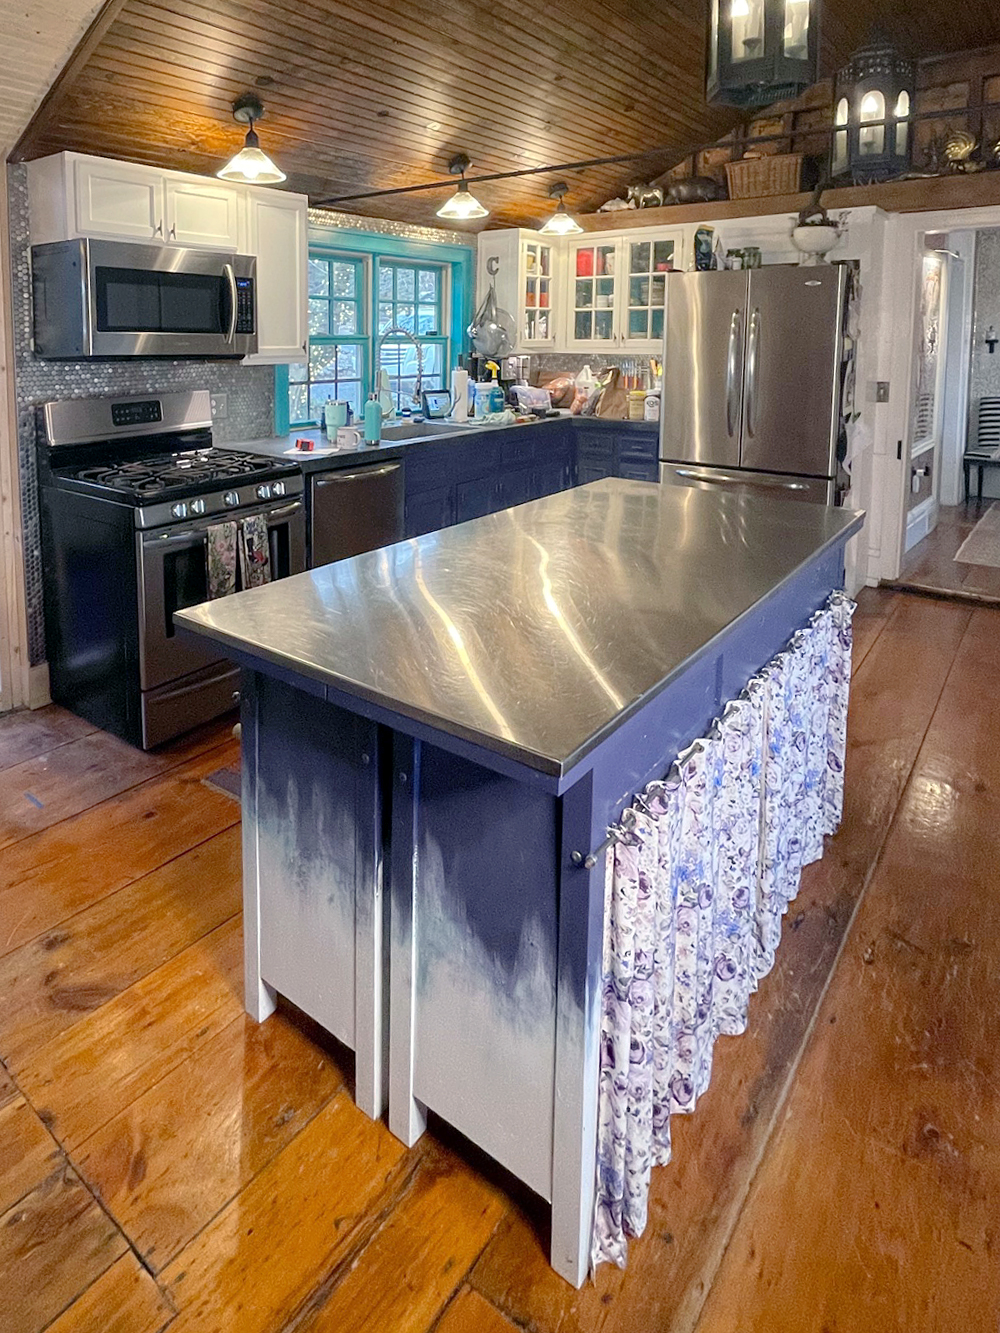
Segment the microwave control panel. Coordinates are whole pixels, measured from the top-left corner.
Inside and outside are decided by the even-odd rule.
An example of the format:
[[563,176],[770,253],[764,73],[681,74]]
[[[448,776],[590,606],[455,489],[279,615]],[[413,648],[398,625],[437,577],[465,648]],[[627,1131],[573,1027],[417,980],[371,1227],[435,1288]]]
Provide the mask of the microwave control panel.
[[241,334],[252,334],[255,330],[254,307],[254,279],[245,277],[236,277],[237,304],[236,333]]

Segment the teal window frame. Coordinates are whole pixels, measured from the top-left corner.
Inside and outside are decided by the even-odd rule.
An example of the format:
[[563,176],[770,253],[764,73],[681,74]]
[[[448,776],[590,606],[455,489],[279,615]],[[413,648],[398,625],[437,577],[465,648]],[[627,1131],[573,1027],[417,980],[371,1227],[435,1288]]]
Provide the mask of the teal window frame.
[[[304,384],[308,389],[314,384],[336,384],[336,397],[341,397],[338,375],[323,379],[312,375],[313,348],[357,347],[358,351],[359,370],[357,376],[343,376],[344,381],[357,381],[359,385],[359,408],[363,405],[371,375],[369,350],[370,344],[370,317],[367,280],[367,262],[363,256],[325,253],[321,255],[310,253],[310,261],[320,260],[330,266],[334,263],[352,268],[354,272],[353,288],[356,295],[349,298],[337,297],[334,290],[332,266],[329,272],[329,285],[326,294],[314,293],[310,276],[309,307],[309,354],[306,359],[306,380],[293,381],[290,366],[284,367],[287,375],[284,403],[289,429],[304,428],[318,423],[318,414],[309,413],[301,418],[293,418],[290,407],[291,391],[298,384]],[[313,306],[322,304],[328,307],[326,323],[328,331],[334,324],[334,308],[337,303],[355,306],[355,333],[313,332]]]
[[[412,307],[411,325],[414,336],[422,348],[440,348],[441,376],[435,377],[424,368],[421,379],[424,387],[447,388],[449,379],[448,340],[444,307],[449,285],[448,267],[438,263],[378,255],[374,261],[372,310],[374,334],[373,348],[380,348],[378,362],[373,371],[381,369],[387,359],[386,352],[396,344],[403,350],[412,347],[408,339],[392,335],[381,341],[385,307],[389,306],[389,326],[406,327],[407,308]],[[400,378],[389,364],[390,388],[397,410],[418,407],[410,392],[403,393]],[[436,298],[432,301],[419,301],[419,286],[421,275],[433,271],[436,281]],[[435,310],[434,332],[418,333],[420,313],[431,307]],[[412,272],[414,280],[414,294],[412,298],[400,294],[399,279],[402,272]],[[382,291],[383,273],[391,273],[391,294],[387,300]]]
[[[376,320],[377,266],[379,258],[441,266],[448,272],[449,308],[444,311],[446,334],[445,374],[447,384],[467,341],[466,330],[473,317],[474,287],[474,252],[471,246],[416,241],[349,229],[309,228],[309,251],[318,257],[335,258],[348,257],[366,261],[370,289],[368,306],[370,326],[363,340],[367,343],[365,364],[366,389],[370,388]],[[289,367],[284,365],[275,367],[275,434],[282,435],[306,423],[292,423],[289,418]]]

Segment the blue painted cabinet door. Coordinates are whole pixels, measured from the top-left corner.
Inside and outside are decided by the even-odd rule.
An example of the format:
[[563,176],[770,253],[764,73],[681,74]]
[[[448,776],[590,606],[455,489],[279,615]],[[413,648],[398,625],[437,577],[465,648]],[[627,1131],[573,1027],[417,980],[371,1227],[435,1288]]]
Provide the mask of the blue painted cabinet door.
[[497,480],[491,473],[457,482],[455,488],[455,516],[453,521],[459,523],[484,516],[495,511],[497,507]]
[[415,492],[407,490],[405,509],[405,531],[408,538],[420,536],[452,525],[455,521],[455,490],[453,486],[446,485]]

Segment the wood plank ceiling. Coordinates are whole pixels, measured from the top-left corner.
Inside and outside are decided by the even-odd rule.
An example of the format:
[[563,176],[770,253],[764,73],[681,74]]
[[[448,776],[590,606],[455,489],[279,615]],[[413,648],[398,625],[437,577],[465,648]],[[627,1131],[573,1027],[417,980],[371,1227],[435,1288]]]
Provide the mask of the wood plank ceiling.
[[[733,111],[705,106],[703,91],[706,0],[548,0],[544,7],[527,0],[439,0],[431,7],[418,0],[259,0],[251,7],[234,0],[107,0],[103,34],[42,107],[15,155],[27,159],[67,148],[211,175],[239,146],[241,132],[229,114],[233,99],[248,88],[259,92],[268,110],[260,129],[262,144],[289,175],[288,187],[318,199],[396,188],[444,177],[449,156],[463,150],[473,159],[472,175],[658,149],[643,161],[484,184],[475,191],[492,211],[487,226],[535,225],[549,213],[548,186],[561,175],[570,182],[570,208],[589,212],[632,180],[653,178],[699,144],[712,141],[737,121]],[[875,19],[906,52],[917,57],[1000,40],[1000,7],[967,0],[829,0],[824,13],[824,73],[833,70],[868,34]],[[353,212],[433,225],[446,190],[355,201],[343,206]]]
[[3,61],[0,67],[0,158],[12,147],[22,133],[55,78],[88,29],[99,6],[98,0],[33,0],[28,5],[22,0],[0,0],[0,31],[3,35]]

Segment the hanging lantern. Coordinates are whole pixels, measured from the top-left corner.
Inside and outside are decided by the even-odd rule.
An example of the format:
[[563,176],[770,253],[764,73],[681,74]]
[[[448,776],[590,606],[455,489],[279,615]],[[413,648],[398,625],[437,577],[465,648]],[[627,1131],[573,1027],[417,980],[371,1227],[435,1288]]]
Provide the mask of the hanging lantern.
[[819,0],[710,0],[707,84],[707,100],[742,107],[763,106],[797,96],[817,80],[819,41]]
[[912,122],[915,68],[913,62],[901,58],[889,42],[879,39],[854,54],[837,76],[831,164],[831,176],[849,174],[857,184],[888,179],[909,170],[912,152]]

